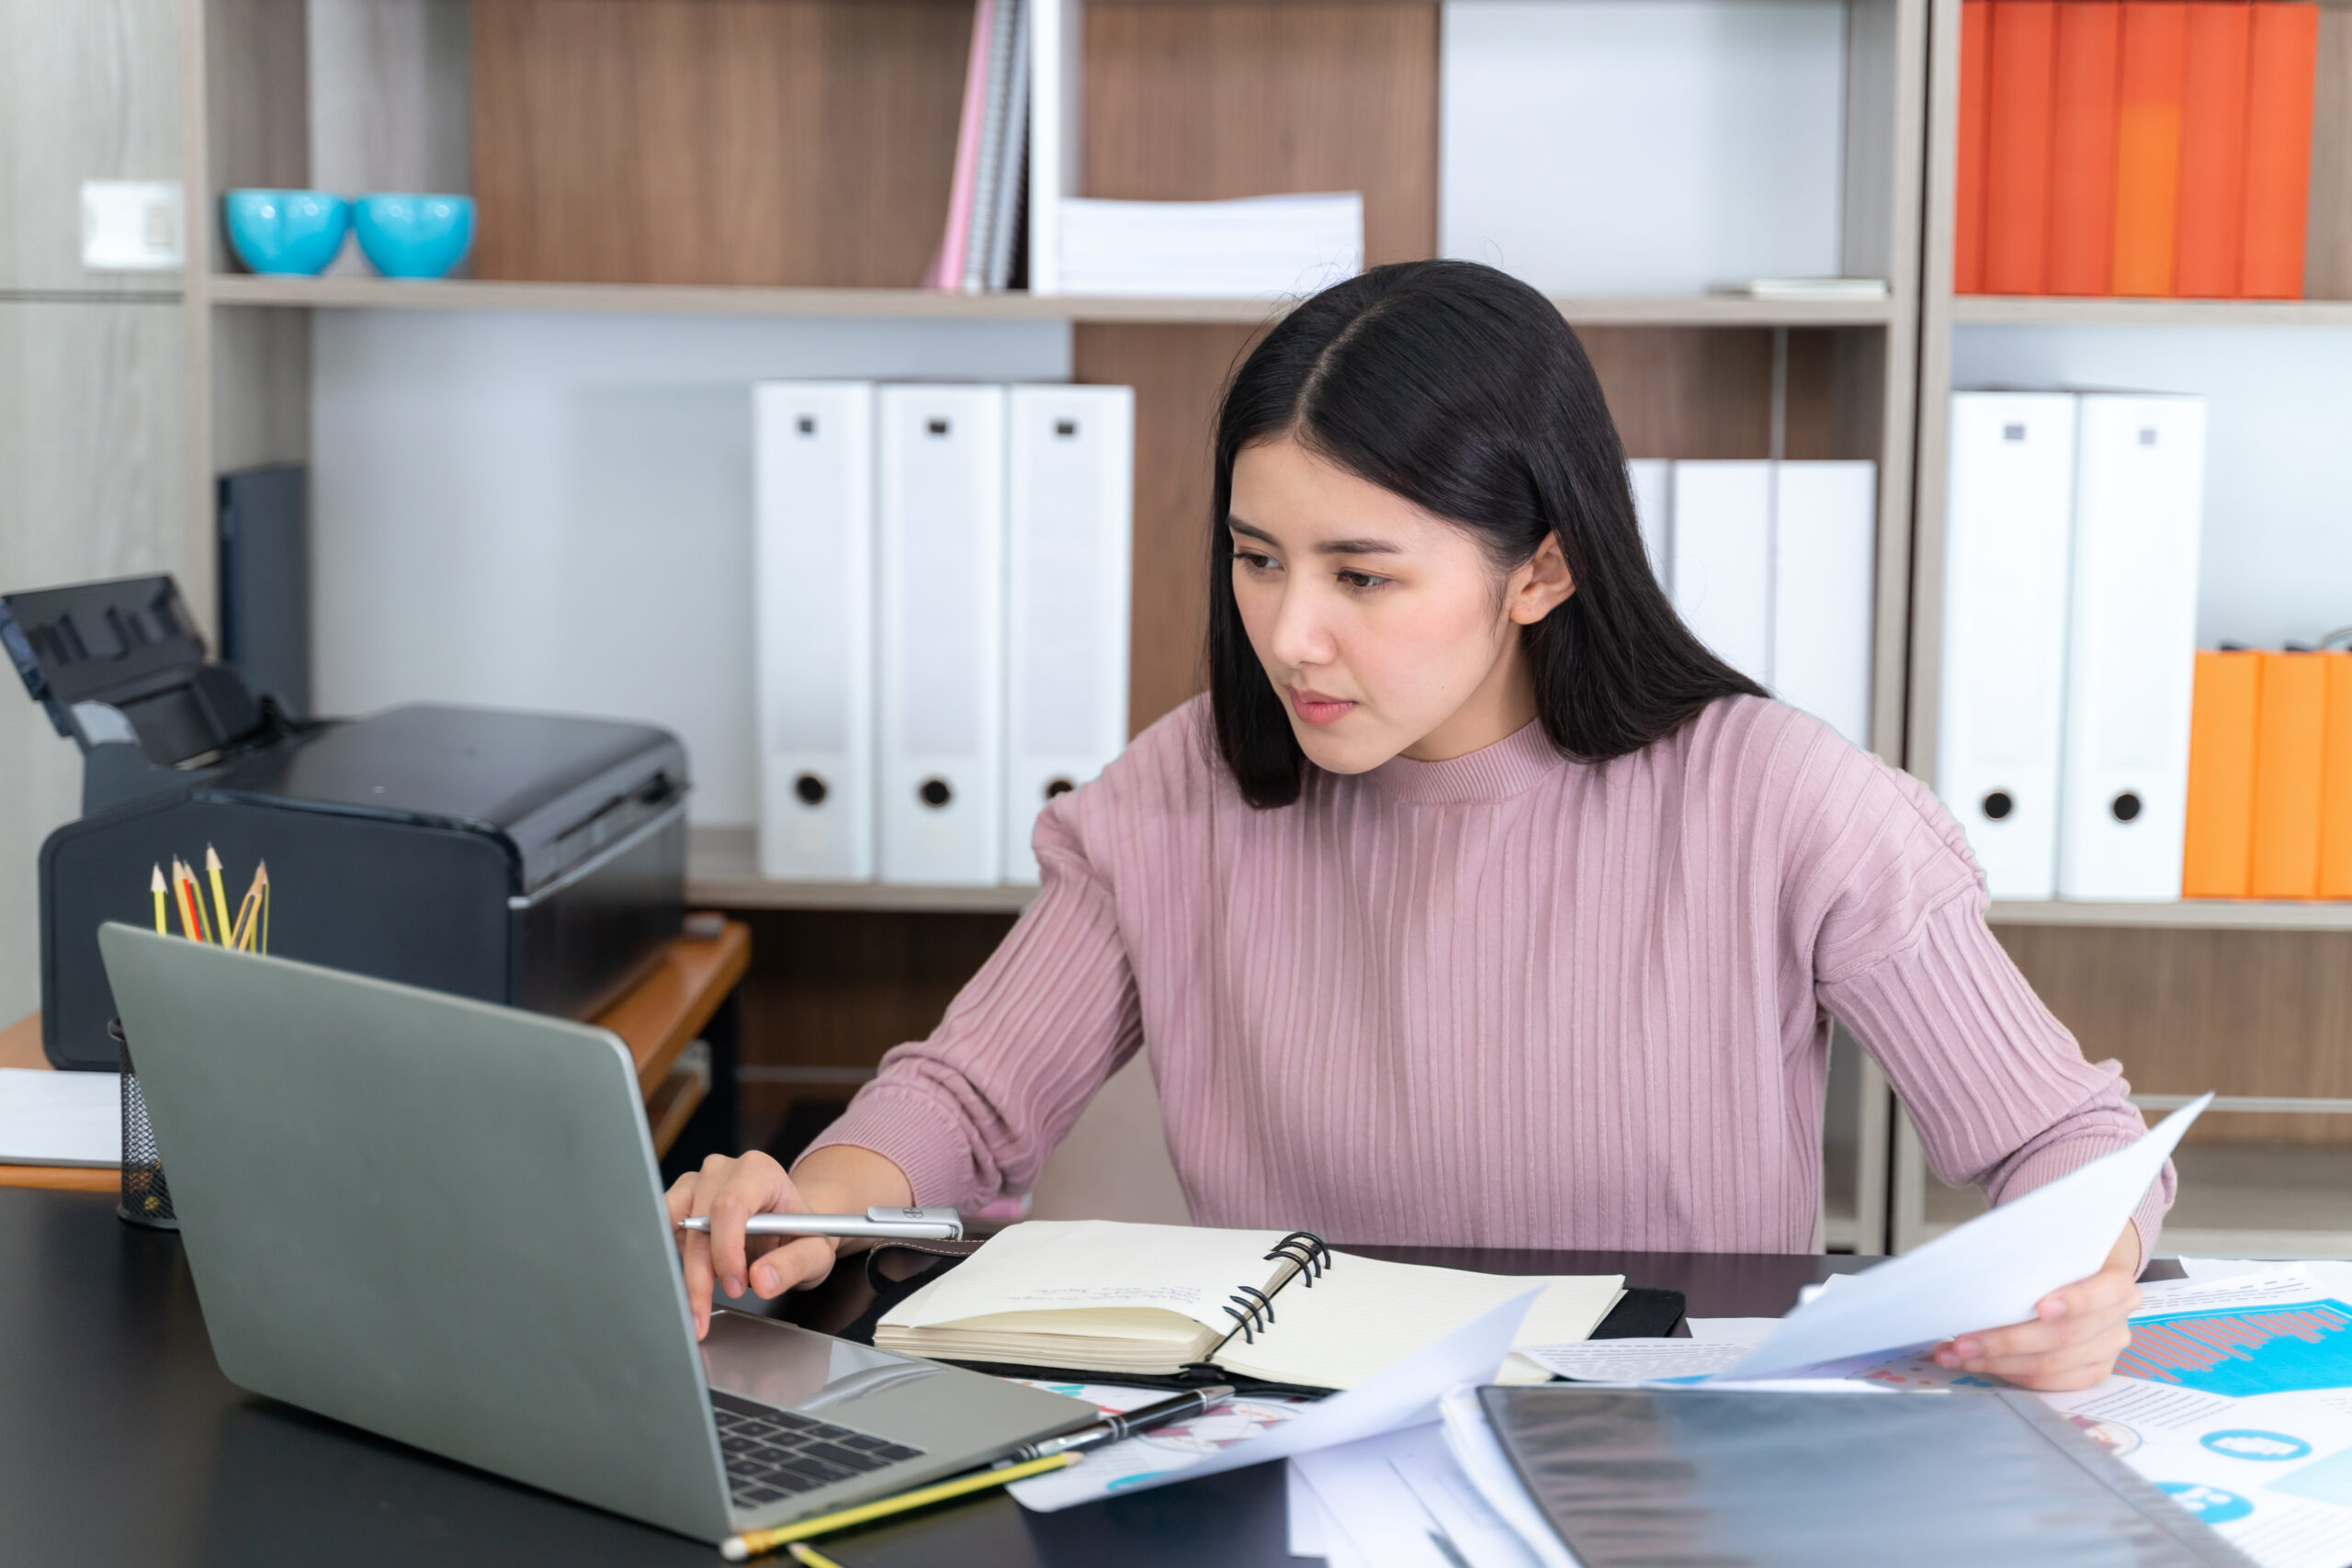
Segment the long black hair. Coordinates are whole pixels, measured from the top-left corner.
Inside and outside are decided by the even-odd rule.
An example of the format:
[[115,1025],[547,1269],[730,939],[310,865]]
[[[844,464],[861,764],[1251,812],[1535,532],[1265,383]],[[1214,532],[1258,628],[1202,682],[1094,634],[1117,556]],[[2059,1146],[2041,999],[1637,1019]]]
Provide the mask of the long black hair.
[[1470,531],[1502,572],[1532,559],[1546,536],[1556,536],[1575,589],[1569,599],[1520,633],[1532,672],[1539,718],[1549,739],[1567,756],[1598,762],[1634,751],[1669,734],[1714,699],[1762,690],[1711,653],[1679,619],[1652,572],[1638,529],[1622,446],[1593,370],[1577,339],[1554,306],[1532,288],[1491,267],[1456,260],[1382,265],[1317,294],[1283,319],[1244,360],[1226,393],[1216,427],[1207,662],[1217,744],[1245,798],[1261,809],[1297,800],[1306,761],[1279,698],[1248,641],[1231,583],[1230,511],[1234,461],[1253,442],[1287,436],[1343,468]]

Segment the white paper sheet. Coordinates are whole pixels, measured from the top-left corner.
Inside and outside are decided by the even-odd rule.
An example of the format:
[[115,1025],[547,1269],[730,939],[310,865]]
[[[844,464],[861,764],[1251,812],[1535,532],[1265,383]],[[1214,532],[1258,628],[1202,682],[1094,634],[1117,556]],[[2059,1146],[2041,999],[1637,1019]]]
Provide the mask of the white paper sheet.
[[1452,1387],[1490,1381],[1509,1353],[1513,1337],[1539,1292],[1532,1289],[1362,1383],[1307,1406],[1250,1438],[1193,1458],[1172,1454],[1166,1469],[1117,1477],[1114,1485],[1103,1482],[1107,1467],[1089,1471],[1102,1455],[1090,1456],[1074,1466],[1012,1483],[1009,1489],[1025,1507],[1048,1512],[1098,1499],[1114,1490],[1124,1494],[1309,1452],[1430,1421],[1441,1394]]
[[1556,1376],[1580,1382],[1634,1383],[1668,1379],[1699,1377],[1724,1371],[1746,1357],[1752,1347],[1739,1342],[1678,1338],[1631,1337],[1549,1346],[1523,1347],[1517,1352]]
[[1480,1496],[1512,1530],[1543,1568],[1578,1568],[1577,1562],[1529,1495],[1487,1423],[1476,1387],[1463,1386],[1448,1391],[1439,1404],[1447,1449]]
[[1781,1320],[1775,1317],[1725,1317],[1722,1318],[1690,1318],[1686,1320],[1691,1338],[1695,1340],[1741,1344],[1750,1346],[1759,1345],[1779,1328]]
[[107,1168],[120,1166],[120,1078],[119,1074],[0,1068],[0,1163]]
[[1443,1449],[1434,1422],[1295,1457],[1289,1463],[1304,1478],[1323,1504],[1327,1544],[1343,1538],[1356,1557],[1391,1568],[1461,1568],[1441,1527],[1390,1463],[1390,1455],[1423,1438]]
[[2211,1100],[2210,1094],[2173,1113],[2132,1144],[1997,1208],[1912,1252],[1850,1277],[1791,1313],[1762,1345],[1719,1378],[1753,1378],[1808,1369],[1849,1368],[1961,1334],[2025,1321],[2048,1292],[2096,1272],[2186,1129]]
[[1459,1557],[1471,1568],[1542,1568],[1534,1553],[1476,1488],[1444,1443],[1441,1424],[1416,1429],[1420,1440],[1391,1457],[1391,1464],[1438,1523]]

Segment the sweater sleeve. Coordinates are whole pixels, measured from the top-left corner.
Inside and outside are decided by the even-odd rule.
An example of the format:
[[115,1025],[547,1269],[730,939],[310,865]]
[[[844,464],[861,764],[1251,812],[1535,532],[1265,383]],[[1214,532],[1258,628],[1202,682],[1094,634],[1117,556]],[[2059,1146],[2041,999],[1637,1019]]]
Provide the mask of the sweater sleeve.
[[1070,808],[1082,790],[1058,798],[1041,815],[1035,842],[1042,871],[1040,894],[974,978],[960,990],[930,1038],[892,1049],[844,1113],[810,1148],[849,1144],[882,1154],[907,1174],[917,1203],[975,1207],[1008,1191],[1025,1191],[1100,1085],[1141,1044],[1140,1007],[1111,890],[1083,850]]
[[[1978,1184],[1995,1205],[2024,1194],[2136,1139],[2146,1128],[2116,1061],[2086,1062],[2076,1041],[2043,1005],[1984,923],[1987,897],[1958,826],[1918,782],[1866,758],[1855,758],[1877,775],[1857,791],[1835,857],[1849,863],[1822,919],[1815,947],[1816,994],[1828,1011],[1847,1024],[1883,1065],[1920,1134],[1932,1168],[1946,1182]],[[2150,1257],[2176,1184],[2169,1163],[2133,1214],[2143,1265]]]

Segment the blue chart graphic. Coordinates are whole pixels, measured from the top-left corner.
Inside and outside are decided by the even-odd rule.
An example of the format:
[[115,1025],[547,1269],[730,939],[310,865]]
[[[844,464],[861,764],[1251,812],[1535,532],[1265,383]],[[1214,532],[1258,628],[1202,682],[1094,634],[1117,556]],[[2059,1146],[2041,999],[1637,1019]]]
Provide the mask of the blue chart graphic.
[[2121,1375],[2233,1397],[2352,1386],[2352,1307],[2329,1300],[2312,1303],[2171,1314],[2132,1321],[2132,1344],[2116,1364]]
[[2225,1489],[2198,1483],[2158,1482],[2158,1487],[2207,1525],[2218,1525],[2246,1517],[2254,1510],[2248,1500]]
[[2328,1502],[2346,1508],[2352,1508],[2352,1450],[2346,1450],[2297,1471],[2284,1479],[2271,1483],[2268,1489]]

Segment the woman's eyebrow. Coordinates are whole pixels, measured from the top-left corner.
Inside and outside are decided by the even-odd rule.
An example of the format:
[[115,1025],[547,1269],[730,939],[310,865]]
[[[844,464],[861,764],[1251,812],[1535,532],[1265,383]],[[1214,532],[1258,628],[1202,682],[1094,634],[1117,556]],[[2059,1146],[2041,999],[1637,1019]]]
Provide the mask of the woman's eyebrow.
[[[1394,555],[1405,553],[1401,546],[1388,541],[1369,537],[1322,541],[1313,547],[1314,553],[1325,556],[1370,555]],[[1280,542],[1271,535],[1236,517],[1228,515],[1227,525],[1229,531],[1280,547]]]

